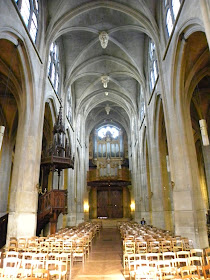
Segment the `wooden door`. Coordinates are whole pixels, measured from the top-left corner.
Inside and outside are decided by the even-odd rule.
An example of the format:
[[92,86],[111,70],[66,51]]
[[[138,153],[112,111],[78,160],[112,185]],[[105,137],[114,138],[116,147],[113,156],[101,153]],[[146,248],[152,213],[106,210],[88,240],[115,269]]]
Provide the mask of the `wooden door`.
[[106,190],[98,190],[97,193],[97,217],[117,218],[122,218],[123,216],[123,211],[122,194],[122,190],[110,189]]
[[110,218],[122,218],[123,216],[123,211],[122,194],[122,190],[112,190],[110,193],[110,204],[112,208],[111,209]]
[[97,193],[97,216],[100,217],[108,217],[108,191],[104,190],[98,190]]

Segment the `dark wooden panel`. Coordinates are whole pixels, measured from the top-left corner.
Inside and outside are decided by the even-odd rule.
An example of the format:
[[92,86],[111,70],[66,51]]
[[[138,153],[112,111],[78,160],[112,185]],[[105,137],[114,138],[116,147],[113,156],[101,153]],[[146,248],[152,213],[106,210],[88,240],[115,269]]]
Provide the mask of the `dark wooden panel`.
[[122,218],[123,216],[123,207],[122,194],[122,190],[116,189],[109,189],[109,188],[105,190],[98,190],[97,193],[97,215],[98,217],[117,218]]
[[5,215],[0,218],[0,248],[1,248],[5,245],[6,241],[7,231],[8,218],[8,214]]
[[112,207],[111,214],[113,219],[114,218],[122,218],[123,216],[123,209],[122,194],[122,190],[112,190],[110,193],[110,203]]
[[108,217],[108,191],[104,190],[98,190],[97,193],[97,216],[100,217]]

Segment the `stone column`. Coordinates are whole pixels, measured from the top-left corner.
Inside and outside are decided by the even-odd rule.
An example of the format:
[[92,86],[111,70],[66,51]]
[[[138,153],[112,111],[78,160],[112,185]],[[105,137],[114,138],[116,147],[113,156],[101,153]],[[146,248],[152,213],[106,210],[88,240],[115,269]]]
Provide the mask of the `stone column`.
[[198,165],[197,160],[194,141],[192,131],[190,116],[186,116],[186,118],[178,121],[176,117],[172,117],[172,111],[171,114],[170,120],[171,128],[171,135],[169,143],[170,149],[170,160],[172,180],[175,184],[173,188],[174,212],[175,228],[175,233],[178,235],[185,236],[193,240],[195,248],[204,248],[208,246],[208,241],[206,227],[206,220],[204,207],[204,203],[202,199],[200,188]]
[[202,146],[203,155],[205,167],[206,180],[208,191],[208,200],[210,204],[210,145],[208,146]]
[[0,217],[6,214],[8,210],[9,191],[10,183],[11,172],[12,156],[12,146],[9,139],[8,138],[8,137],[5,133],[0,156],[0,180],[1,184],[0,191]]
[[[29,112],[23,110],[20,112],[16,141],[13,172],[12,176],[10,200],[9,211],[9,215],[7,237],[7,241],[10,236],[14,236],[18,238],[22,236],[29,237],[36,235],[37,215],[37,207],[38,195],[36,187],[38,180],[40,162],[41,146],[41,135],[40,128],[37,121],[36,125],[31,119],[39,119],[38,116],[30,119],[30,112]],[[27,110],[30,110],[29,105]]]

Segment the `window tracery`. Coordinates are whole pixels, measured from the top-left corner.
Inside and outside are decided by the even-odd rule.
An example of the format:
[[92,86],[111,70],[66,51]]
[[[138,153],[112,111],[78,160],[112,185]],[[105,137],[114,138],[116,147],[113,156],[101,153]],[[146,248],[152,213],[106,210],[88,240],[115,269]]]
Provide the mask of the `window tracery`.
[[157,59],[156,54],[156,50],[154,42],[151,40],[150,39],[149,46],[149,81],[150,91],[152,91],[155,85],[156,79],[157,81],[158,74]]
[[177,17],[180,8],[181,2],[181,0],[164,0],[165,19],[166,29],[169,37],[171,35],[175,21]]
[[66,101],[67,105],[67,117],[70,123],[72,123],[72,96],[70,88],[69,87],[67,94],[67,103]]
[[15,0],[16,3],[19,9],[23,19],[28,29],[30,34],[33,41],[34,42],[36,41],[38,29],[39,10],[39,5],[38,0]]
[[56,92],[57,93],[58,93],[59,87],[59,53],[57,44],[54,41],[51,45],[50,50],[48,66],[48,75]]
[[142,121],[144,117],[145,113],[145,105],[144,94],[141,86],[140,89],[140,96],[139,107],[140,121]]

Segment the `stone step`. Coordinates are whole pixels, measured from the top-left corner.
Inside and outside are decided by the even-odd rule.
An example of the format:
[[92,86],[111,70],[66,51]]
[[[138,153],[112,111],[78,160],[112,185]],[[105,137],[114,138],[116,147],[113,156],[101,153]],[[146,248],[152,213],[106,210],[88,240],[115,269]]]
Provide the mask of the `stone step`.
[[130,218],[121,218],[107,219],[103,219],[97,218],[99,219],[91,219],[92,222],[100,222],[102,223],[102,227],[105,228],[116,228],[119,221],[120,222],[130,221]]

